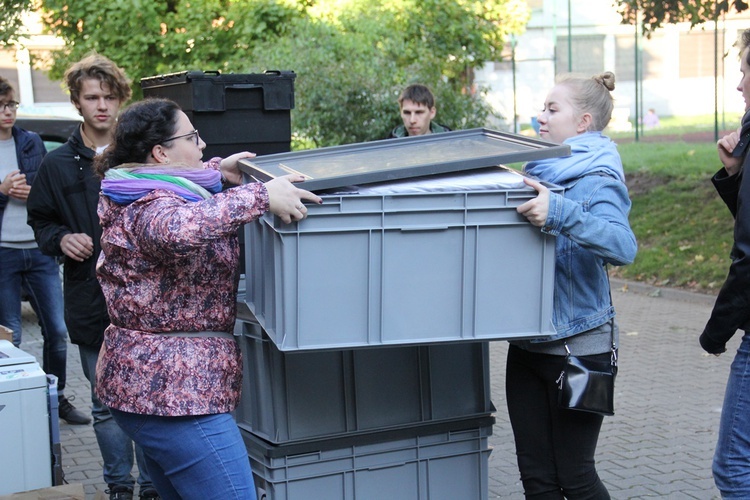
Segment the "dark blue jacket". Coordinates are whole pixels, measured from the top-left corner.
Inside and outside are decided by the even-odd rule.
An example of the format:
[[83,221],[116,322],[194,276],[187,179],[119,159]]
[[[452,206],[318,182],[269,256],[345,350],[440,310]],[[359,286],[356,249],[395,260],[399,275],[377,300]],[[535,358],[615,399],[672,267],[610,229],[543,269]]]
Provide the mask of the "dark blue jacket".
[[[20,172],[26,175],[26,181],[30,186],[35,178],[42,160],[47,152],[41,137],[37,134],[14,126],[12,128],[12,135],[15,142],[17,161]],[[0,232],[2,228],[2,221],[5,208],[10,198],[0,193]]]

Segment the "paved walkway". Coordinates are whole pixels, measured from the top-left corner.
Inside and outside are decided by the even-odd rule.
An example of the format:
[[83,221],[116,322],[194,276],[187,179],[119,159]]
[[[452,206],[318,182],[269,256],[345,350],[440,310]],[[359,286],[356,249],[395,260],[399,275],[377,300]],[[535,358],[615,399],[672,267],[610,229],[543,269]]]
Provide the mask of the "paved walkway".
[[[704,354],[696,341],[714,303],[711,297],[649,288],[634,284],[614,283],[613,297],[621,329],[620,367],[616,387],[616,416],[605,418],[597,458],[600,474],[614,499],[669,498],[678,499],[719,499],[719,494],[712,482],[710,469],[724,388],[732,354],[739,342],[739,335],[732,340],[728,353],[718,358]],[[490,441],[493,449],[489,459],[489,498],[523,499],[522,491],[515,462],[514,447],[504,399],[504,368],[507,342],[493,342],[491,348],[491,387],[497,422]],[[83,483],[89,500],[107,487],[102,481],[100,455],[91,426],[73,426],[60,422],[65,479],[70,483]],[[82,374],[77,348],[71,345],[68,355],[69,364],[67,396],[76,395],[76,406],[89,410],[88,384]],[[39,358],[42,342],[33,312],[25,304],[23,349]]]

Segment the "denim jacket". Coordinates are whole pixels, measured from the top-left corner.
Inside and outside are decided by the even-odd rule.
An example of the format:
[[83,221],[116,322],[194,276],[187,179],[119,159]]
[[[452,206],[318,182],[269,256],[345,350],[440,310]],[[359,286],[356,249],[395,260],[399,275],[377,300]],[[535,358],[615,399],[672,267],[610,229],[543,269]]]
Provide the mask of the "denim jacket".
[[[595,134],[587,134],[571,143],[574,147],[572,156],[557,161],[548,161],[547,170],[543,167],[536,170],[549,174],[541,176],[542,180],[551,180],[564,189],[563,194],[551,192],[548,216],[542,231],[556,237],[556,260],[553,317],[556,334],[538,341],[547,341],[566,338],[602,325],[614,317],[606,265],[626,265],[634,260],[637,250],[636,238],[629,225],[628,217],[631,205],[615,146],[606,137]],[[528,173],[534,173],[533,166]]]
[[607,175],[591,174],[574,180],[565,186],[564,196],[551,192],[549,214],[542,232],[556,236],[556,260],[553,320],[557,333],[547,341],[567,337],[592,329],[605,323],[615,315],[611,300],[606,264],[625,265],[634,261],[637,249],[636,239],[629,225],[628,216],[631,204],[625,184]]

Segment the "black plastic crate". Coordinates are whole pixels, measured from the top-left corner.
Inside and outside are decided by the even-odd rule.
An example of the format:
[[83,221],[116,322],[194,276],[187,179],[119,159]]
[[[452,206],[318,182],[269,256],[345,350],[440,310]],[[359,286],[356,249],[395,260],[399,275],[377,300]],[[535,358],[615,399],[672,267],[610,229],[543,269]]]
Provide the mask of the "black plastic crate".
[[217,156],[224,157],[245,150],[261,155],[291,151],[291,111],[294,107],[294,82],[296,75],[291,71],[269,71],[257,74],[222,74],[218,72],[186,71],[144,78],[140,80],[144,97],[162,97],[172,99],[180,105],[207,144],[204,154],[205,159]]

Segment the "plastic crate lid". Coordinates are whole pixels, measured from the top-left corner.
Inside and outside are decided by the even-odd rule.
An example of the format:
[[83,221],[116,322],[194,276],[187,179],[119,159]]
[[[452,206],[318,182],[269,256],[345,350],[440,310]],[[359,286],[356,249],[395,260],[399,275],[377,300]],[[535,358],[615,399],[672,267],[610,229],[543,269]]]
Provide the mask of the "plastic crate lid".
[[273,154],[239,161],[240,169],[253,179],[262,182],[291,173],[303,174],[306,179],[298,187],[314,191],[476,169],[512,163],[569,155],[569,146],[483,128],[392,139],[286,153]]

